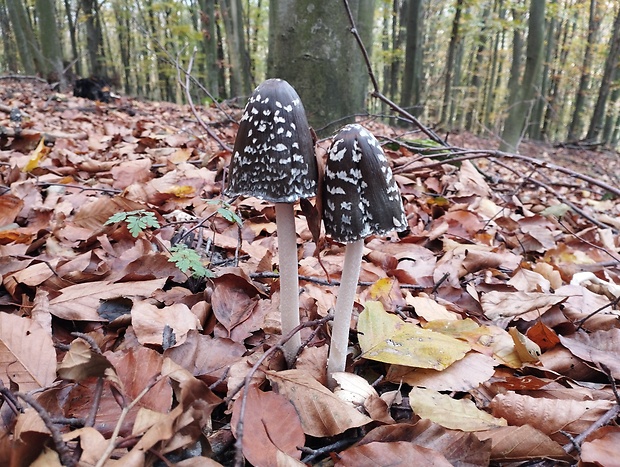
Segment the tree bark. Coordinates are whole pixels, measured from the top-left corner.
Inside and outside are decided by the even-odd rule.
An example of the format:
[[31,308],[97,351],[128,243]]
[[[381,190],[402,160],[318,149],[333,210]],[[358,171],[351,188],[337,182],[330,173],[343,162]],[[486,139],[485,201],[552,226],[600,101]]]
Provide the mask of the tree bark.
[[[365,110],[367,74],[360,51],[350,30],[348,18],[342,2],[334,0],[322,2],[307,0],[270,0],[269,48],[267,77],[280,77],[290,82],[301,96],[311,125],[318,129],[319,135],[327,135],[344,123],[352,121],[354,114]],[[365,0],[350,4],[355,18],[359,18],[358,30],[366,45],[370,49],[372,29],[369,19],[374,11],[374,0]],[[363,12],[367,8],[371,8],[370,12]]]
[[574,109],[571,121],[569,127],[567,139],[573,141],[580,139],[583,129],[583,115],[585,108],[586,95],[590,85],[590,81],[593,58],[593,47],[597,39],[601,18],[598,11],[596,0],[590,0],[589,18],[587,40],[585,47],[581,76],[575,100]]
[[6,4],[16,38],[17,46],[24,72],[29,75],[36,75],[37,69],[32,42],[34,36],[30,22],[25,9],[24,4],[21,0],[6,0]]
[[243,28],[243,18],[242,5],[240,0],[220,0],[220,9],[223,20],[226,36],[226,42],[228,51],[229,63],[230,97],[247,96],[251,93],[252,83],[251,70],[248,51],[246,45]]
[[587,133],[586,140],[595,142],[599,137],[601,130],[603,129],[606,103],[609,96],[614,71],[618,63],[620,56],[620,7],[613,25],[613,33],[609,48],[609,51],[605,62],[605,66],[596,104],[593,113],[592,119]]
[[61,89],[65,89],[66,81],[63,72],[63,61],[60,37],[56,21],[56,13],[55,2],[52,0],[36,0],[36,8],[37,12],[41,47],[41,51],[45,60],[43,64],[45,68],[45,77],[50,81],[60,81]]
[[401,105],[410,110],[411,114],[417,117],[423,112],[423,106],[421,94],[422,88],[423,66],[423,36],[424,0],[411,0],[408,11],[406,29],[405,68],[404,72]]
[[86,17],[86,22],[87,50],[90,72],[91,76],[106,77],[105,64],[105,56],[103,42],[103,38],[99,16],[98,4],[96,0],[81,0],[84,13]]
[[449,116],[450,106],[452,95],[453,74],[458,42],[460,41],[459,28],[463,5],[463,0],[456,0],[456,12],[452,23],[452,27],[446,63],[446,70],[445,77],[443,101],[440,119],[440,123],[449,127],[451,123]]
[[215,97],[219,97],[219,77],[220,69],[218,58],[217,45],[216,17],[215,0],[200,0],[201,10],[201,17],[203,41],[203,46],[205,55],[206,67],[206,87],[211,94]]
[[542,54],[544,42],[545,8],[545,0],[532,0],[530,5],[528,25],[528,32],[525,69],[522,80],[517,92],[516,100],[510,108],[508,116],[504,124],[500,146],[500,150],[505,151],[515,152],[520,141],[531,111],[533,100],[538,90],[538,84],[540,80],[540,72],[542,61]]

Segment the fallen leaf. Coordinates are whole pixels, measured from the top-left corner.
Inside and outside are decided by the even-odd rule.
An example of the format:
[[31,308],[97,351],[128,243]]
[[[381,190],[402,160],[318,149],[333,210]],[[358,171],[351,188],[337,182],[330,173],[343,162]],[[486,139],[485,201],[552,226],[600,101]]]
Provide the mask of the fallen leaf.
[[308,435],[318,437],[333,436],[341,433],[350,428],[362,426],[372,421],[369,417],[362,414],[351,405],[345,402],[304,372],[297,370],[287,370],[279,372],[265,371],[267,377],[276,388],[278,393],[287,397],[294,405],[300,418],[304,432]]
[[527,292],[506,292],[493,291],[483,294],[480,301],[486,317],[494,321],[504,318],[515,318],[517,317],[526,321],[530,321],[538,318],[551,307],[565,301],[566,297],[543,293]]
[[462,430],[463,431],[479,431],[489,429],[493,427],[504,426],[508,423],[502,418],[497,418],[477,408],[475,404],[470,400],[465,399],[457,400],[433,390],[420,388],[413,388],[409,394],[409,401],[414,413],[424,419],[428,419],[446,428]]
[[570,336],[559,336],[561,343],[574,355],[582,360],[607,367],[615,379],[620,379],[620,329],[613,329],[606,331],[597,331],[589,334],[583,331],[577,333]]
[[16,384],[21,392],[28,392],[51,385],[56,378],[56,354],[51,336],[36,322],[30,319],[6,313],[0,313],[0,379],[6,388]]
[[427,448],[406,442],[374,442],[350,448],[338,454],[339,460],[335,465],[338,467],[365,467],[386,466],[395,467],[399,466],[406,467],[410,467],[414,458],[417,465],[424,465],[442,467],[451,467],[452,465],[441,453]]
[[[301,451],[296,448],[305,445],[305,437],[300,420],[295,408],[287,398],[273,392],[263,392],[254,387],[250,387],[247,394],[243,419],[243,430],[242,447],[244,456],[252,465],[261,466],[279,466],[278,454],[283,453],[297,460],[301,459]],[[234,402],[231,423],[232,432],[236,437],[242,402],[241,396]]]
[[454,362],[464,357],[470,347],[467,343],[434,331],[423,329],[411,323],[406,323],[396,315],[388,314],[379,302],[368,301],[358,320],[359,343],[362,349],[362,358],[389,363],[422,368],[444,369]]
[[134,330],[138,339],[141,344],[147,344],[162,345],[164,329],[167,326],[172,329],[175,337],[175,341],[177,345],[183,343],[188,332],[200,328],[200,323],[197,317],[191,311],[187,305],[180,303],[160,308],[144,300],[133,303],[131,314],[131,319]]

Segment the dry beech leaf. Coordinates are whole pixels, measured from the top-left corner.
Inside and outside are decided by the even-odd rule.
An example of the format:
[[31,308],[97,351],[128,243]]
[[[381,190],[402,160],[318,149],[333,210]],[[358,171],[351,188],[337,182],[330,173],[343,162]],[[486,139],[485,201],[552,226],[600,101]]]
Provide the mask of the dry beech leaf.
[[335,466],[338,467],[365,467],[386,466],[395,467],[399,466],[406,467],[410,467],[415,458],[415,465],[421,465],[441,467],[450,467],[453,465],[440,453],[431,449],[406,442],[399,441],[386,443],[380,442],[374,442],[350,448],[345,451],[338,454],[339,459]]
[[37,323],[29,318],[24,318],[6,313],[0,313],[0,379],[6,388],[15,383],[21,392],[27,392],[46,387],[52,384],[56,378],[56,354],[50,334]]
[[561,343],[575,356],[587,362],[604,365],[608,368],[612,376],[616,379],[620,379],[620,329],[617,328],[606,331],[597,331],[589,334],[583,331],[569,336],[559,336]]
[[63,434],[63,441],[67,442],[79,439],[80,446],[82,450],[82,454],[79,460],[81,465],[95,465],[104,453],[107,446],[107,442],[101,433],[93,427],[83,427]]
[[398,441],[403,441],[440,452],[451,464],[466,467],[488,466],[491,454],[491,442],[479,440],[474,433],[470,433],[457,430],[449,430],[427,419],[423,419],[414,424],[402,423],[390,425],[379,426],[370,431],[357,445],[362,445],[374,442],[392,443]]
[[272,384],[276,386],[278,393],[287,397],[294,405],[299,415],[304,432],[308,435],[318,437],[334,436],[343,432],[350,428],[362,426],[372,421],[369,417],[362,414],[351,405],[345,402],[304,372],[297,370],[287,370],[278,372],[270,371],[264,371]]
[[[287,398],[273,392],[263,392],[254,387],[250,387],[247,394],[245,410],[243,417],[243,435],[242,442],[243,454],[252,465],[261,466],[280,466],[278,454],[282,453],[297,460],[301,459],[301,452],[296,447],[305,445],[305,437],[300,420],[295,408]],[[242,402],[241,396],[233,405],[231,424],[232,432],[236,436]]]
[[478,432],[475,435],[481,440],[490,440],[492,444],[492,452],[491,456],[492,460],[498,461],[511,462],[533,460],[544,458],[559,460],[570,460],[571,458],[560,445],[551,439],[545,434],[529,425],[521,426],[509,426],[496,428],[488,431]]
[[71,342],[69,350],[58,365],[58,376],[61,378],[76,381],[81,381],[90,377],[103,377],[108,369],[112,369],[112,365],[104,356],[99,353],[95,352],[87,342],[81,338],[77,338]]
[[332,375],[338,384],[338,386],[333,393],[343,400],[350,403],[359,410],[365,410],[373,420],[385,423],[395,423],[389,412],[389,407],[387,402],[381,398],[375,389],[366,380],[359,376],[351,373],[341,372],[337,372]]
[[16,217],[22,209],[24,204],[23,200],[16,196],[9,194],[3,194],[0,198],[0,227],[4,227],[14,222]]
[[398,316],[386,313],[381,303],[368,301],[358,320],[359,342],[363,352],[362,357],[382,362],[422,368],[444,369],[454,362],[462,358],[470,350],[470,346],[464,342],[440,333],[421,328],[411,323],[405,323]]
[[[592,434],[587,441],[582,444],[581,449],[581,461],[585,463],[591,463],[603,466],[616,466],[620,465],[620,461],[618,455],[618,447],[620,444],[620,429],[617,427],[605,427]],[[596,437],[596,440],[590,438]]]
[[507,420],[510,425],[530,425],[548,435],[553,435],[561,430],[574,434],[580,433],[587,428],[612,406],[612,401],[604,400],[595,400],[587,401],[564,399],[555,399],[536,397],[509,392],[505,394],[497,394],[489,404],[493,414]]
[[412,368],[403,366],[395,365],[390,366],[386,376],[386,380],[396,383],[402,382],[411,386],[417,386],[438,391],[468,391],[477,387],[482,383],[489,380],[493,375],[497,364],[492,357],[470,351],[463,359],[454,363],[445,369],[440,371],[429,369]]
[[148,344],[161,345],[165,326],[172,328],[176,341],[177,345],[181,344],[190,330],[200,329],[200,323],[197,317],[191,311],[188,306],[182,303],[174,304],[166,307],[160,308],[146,301],[139,301],[133,304],[131,312],[131,321],[138,340],[142,344]]
[[189,371],[195,376],[209,384],[214,382],[223,377],[231,365],[239,360],[246,351],[245,346],[225,338],[213,338],[207,335],[204,335],[195,330],[189,330],[185,341],[181,345],[167,349],[164,353],[164,357],[168,357]]
[[566,297],[543,293],[527,292],[515,292],[491,291],[482,295],[480,301],[486,317],[494,321],[504,318],[519,318],[526,321],[530,321],[538,318],[551,307],[565,301]]
[[413,388],[409,394],[409,401],[414,413],[422,418],[430,420],[446,428],[457,429],[464,431],[477,431],[486,430],[494,427],[506,425],[506,420],[501,418],[497,418],[477,408],[473,401],[465,399],[457,400],[433,390],[420,388]]
[[525,363],[537,362],[540,354],[541,354],[541,350],[539,346],[524,335],[519,332],[516,327],[510,327],[508,331],[514,342],[516,351],[521,361]]
[[107,321],[97,313],[102,300],[118,297],[150,297],[155,290],[162,288],[166,282],[167,278],[133,282],[112,283],[105,281],[79,284],[63,288],[60,296],[50,300],[50,310],[53,315],[65,320],[88,321]]
[[526,331],[526,336],[539,346],[542,352],[548,351],[556,346],[560,341],[558,336],[553,329],[550,328],[542,322],[540,320]]
[[550,282],[540,274],[536,272],[521,268],[519,268],[507,283],[512,286],[517,290],[523,292],[539,292],[550,293]]
[[410,296],[406,298],[406,303],[414,308],[415,314],[427,321],[442,320],[458,320],[458,315],[447,310],[445,306],[441,305],[431,298],[422,295],[415,297]]

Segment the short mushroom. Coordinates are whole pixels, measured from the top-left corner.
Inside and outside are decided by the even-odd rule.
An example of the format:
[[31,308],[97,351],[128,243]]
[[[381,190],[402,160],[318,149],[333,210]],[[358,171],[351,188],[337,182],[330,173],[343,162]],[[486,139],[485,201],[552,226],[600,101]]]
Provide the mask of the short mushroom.
[[345,256],[340,285],[336,301],[333,329],[328,361],[328,383],[332,388],[335,384],[331,374],[345,370],[351,316],[360,272],[365,237],[372,235],[382,235],[392,231],[401,231],[407,229],[407,221],[403,207],[400,193],[380,144],[370,132],[358,124],[352,124],[344,127],[334,139],[328,153],[322,192],[323,219],[326,231],[335,241],[346,243]]
[[[280,280],[280,307],[283,336],[299,325],[299,287],[295,220],[293,204],[300,199],[316,196],[318,181],[317,164],[314,151],[314,142],[301,101],[296,91],[288,82],[278,79],[269,79],[260,84],[251,95],[245,108],[236,137],[229,173],[229,181],[225,193],[230,196],[251,196],[275,203],[278,244]],[[298,333],[284,345],[286,360],[290,366],[302,342]]]

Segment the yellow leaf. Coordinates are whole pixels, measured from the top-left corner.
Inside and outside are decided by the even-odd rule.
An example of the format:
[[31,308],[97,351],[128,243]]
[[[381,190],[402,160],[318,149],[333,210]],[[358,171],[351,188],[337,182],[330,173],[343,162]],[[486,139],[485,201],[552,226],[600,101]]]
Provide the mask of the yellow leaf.
[[23,172],[30,172],[35,169],[39,167],[39,163],[50,153],[51,148],[45,146],[44,138],[41,138],[39,143],[33,152],[29,160],[23,169],[22,168]]
[[507,426],[506,420],[502,418],[496,418],[488,413],[478,409],[473,401],[466,399],[456,400],[447,395],[442,394],[434,390],[419,388],[415,387],[409,394],[409,399],[411,407],[416,414],[422,418],[428,419],[448,429],[456,429],[468,432],[486,430],[496,427]]
[[530,339],[518,331],[515,327],[507,329],[515,344],[515,349],[521,361],[525,363],[528,362],[538,362],[538,357],[541,353],[540,347]]
[[170,157],[170,162],[177,164],[184,162],[188,160],[192,153],[192,150],[185,148],[180,148],[182,149],[177,149]]
[[380,302],[369,301],[359,318],[358,323],[359,342],[363,352],[362,357],[367,359],[413,367],[442,370],[463,357],[471,348],[469,344],[446,335],[421,328],[411,323],[403,322],[399,317],[387,313]]
[[195,189],[193,186],[185,185],[180,186],[178,185],[174,185],[166,190],[166,192],[172,194],[177,197],[182,198],[192,198],[195,194]]
[[390,278],[383,278],[378,280],[369,288],[369,292],[370,296],[374,301],[382,297],[388,297],[393,286],[394,280]]

